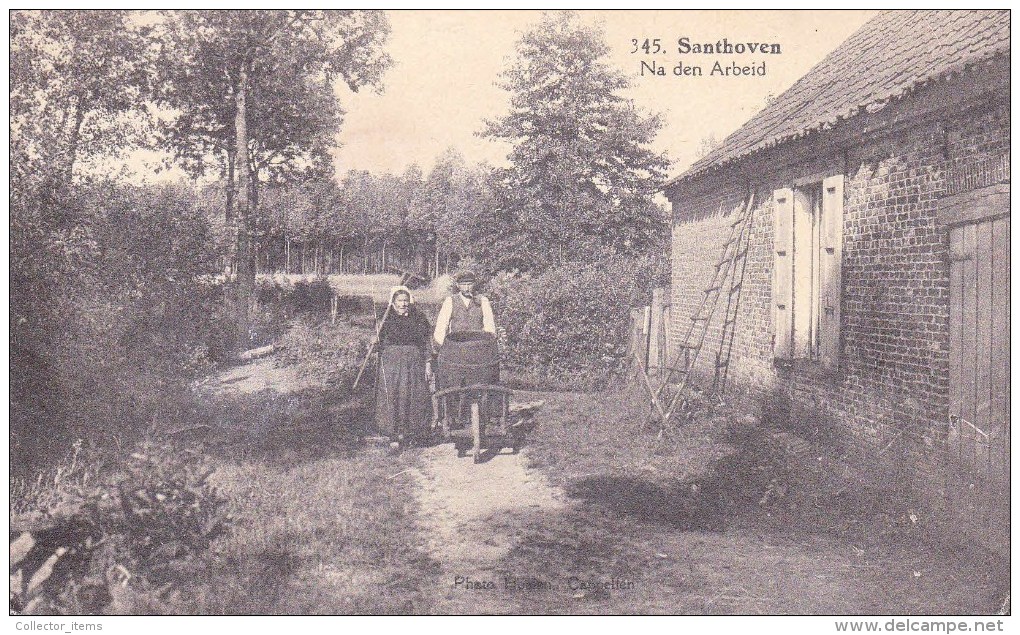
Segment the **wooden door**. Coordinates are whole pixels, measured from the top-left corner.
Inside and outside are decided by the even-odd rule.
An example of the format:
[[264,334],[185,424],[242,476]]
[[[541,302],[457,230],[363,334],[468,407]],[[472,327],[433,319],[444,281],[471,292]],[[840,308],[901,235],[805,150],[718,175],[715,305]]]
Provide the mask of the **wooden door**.
[[[965,223],[950,228],[950,379],[949,384],[950,454],[960,468],[967,487],[981,486],[991,492],[1000,490],[1009,483],[1009,449],[1010,297],[1009,293],[1010,263],[1009,239],[1010,221],[1007,207],[1006,214]],[[1008,505],[1008,500],[998,502]]]

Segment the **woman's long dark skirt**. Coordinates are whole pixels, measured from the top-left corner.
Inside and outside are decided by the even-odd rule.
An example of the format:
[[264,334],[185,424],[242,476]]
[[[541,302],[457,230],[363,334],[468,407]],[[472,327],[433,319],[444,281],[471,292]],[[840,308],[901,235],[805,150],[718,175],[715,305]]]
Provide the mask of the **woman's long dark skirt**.
[[428,391],[425,376],[425,364],[423,351],[416,346],[400,345],[390,345],[384,347],[380,355],[380,363],[376,394],[376,424],[380,433],[392,437],[403,434],[406,439],[422,439],[429,428],[428,415]]

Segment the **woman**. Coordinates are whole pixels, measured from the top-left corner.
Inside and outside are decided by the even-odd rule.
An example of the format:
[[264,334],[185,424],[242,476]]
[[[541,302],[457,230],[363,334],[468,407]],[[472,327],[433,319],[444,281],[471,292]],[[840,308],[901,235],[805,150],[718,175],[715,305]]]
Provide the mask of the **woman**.
[[380,360],[376,394],[376,421],[379,432],[390,437],[392,449],[397,449],[406,442],[424,440],[428,429],[428,393],[426,381],[426,352],[432,332],[428,319],[414,306],[411,291],[402,285],[391,290],[390,307],[379,332]]

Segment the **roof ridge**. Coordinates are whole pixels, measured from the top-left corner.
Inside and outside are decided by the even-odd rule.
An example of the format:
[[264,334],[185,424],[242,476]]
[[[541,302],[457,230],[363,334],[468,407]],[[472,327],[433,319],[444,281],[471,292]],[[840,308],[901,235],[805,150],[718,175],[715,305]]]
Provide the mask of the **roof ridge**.
[[902,10],[881,12],[863,25],[766,106],[750,116],[746,123],[725,138],[722,143],[662,187],[667,187],[718,166],[854,116],[871,107],[907,95],[921,85],[1009,51],[1010,10]]

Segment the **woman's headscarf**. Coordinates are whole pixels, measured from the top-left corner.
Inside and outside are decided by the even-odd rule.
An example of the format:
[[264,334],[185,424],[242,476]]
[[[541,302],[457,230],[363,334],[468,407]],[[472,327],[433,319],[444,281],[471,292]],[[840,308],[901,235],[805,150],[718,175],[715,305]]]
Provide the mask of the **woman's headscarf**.
[[407,294],[409,299],[409,304],[414,304],[415,300],[413,295],[408,287],[401,285],[392,288],[390,293],[390,297],[389,301],[390,305],[393,305],[395,297],[398,293],[402,292]]

